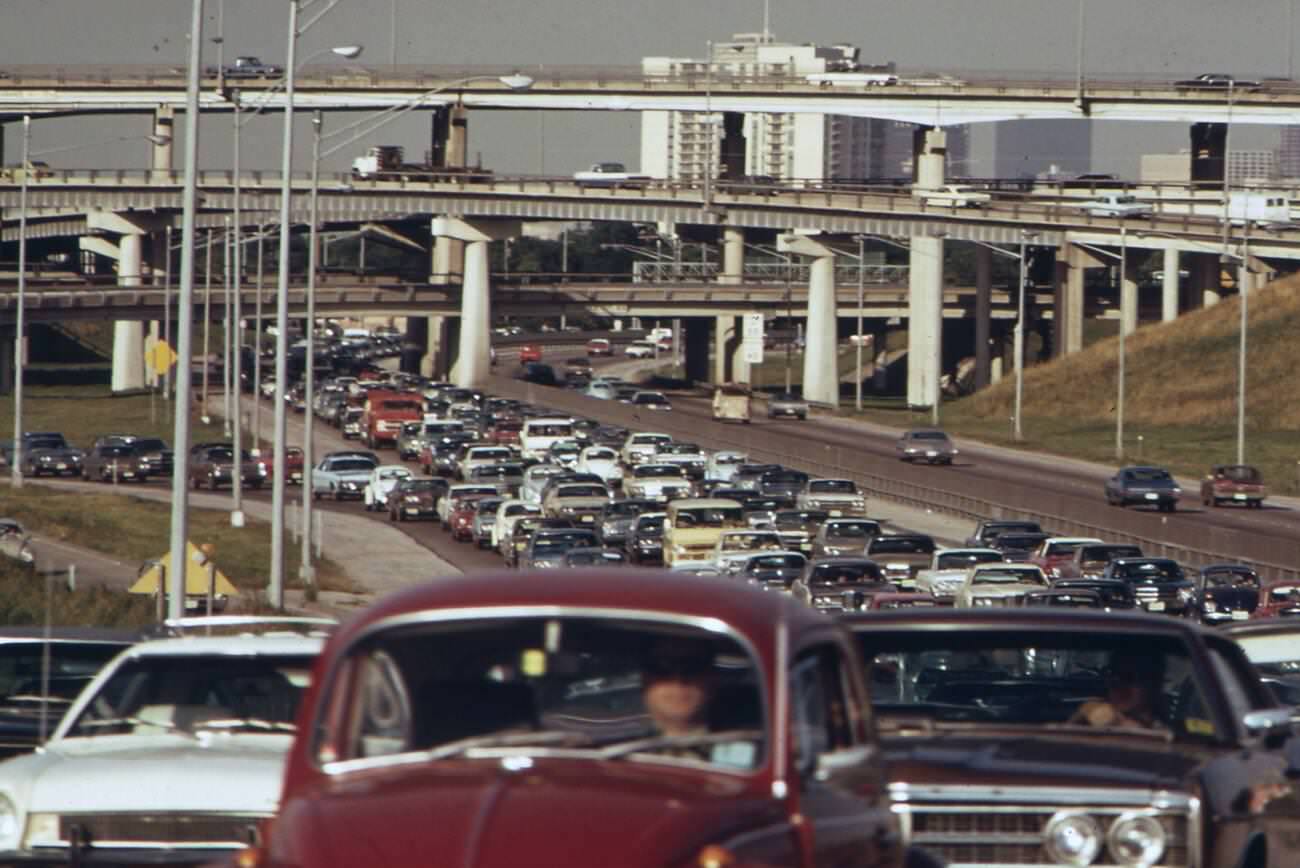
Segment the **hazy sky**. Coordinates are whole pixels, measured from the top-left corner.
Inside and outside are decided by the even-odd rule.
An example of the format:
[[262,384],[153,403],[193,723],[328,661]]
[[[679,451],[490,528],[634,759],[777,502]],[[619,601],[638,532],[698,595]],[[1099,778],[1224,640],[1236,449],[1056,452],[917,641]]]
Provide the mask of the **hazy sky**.
[[[301,38],[300,57],[331,44],[360,43],[367,46],[359,64],[386,67],[392,54],[392,12],[397,9],[398,64],[516,66],[523,70],[570,65],[636,65],[644,55],[703,56],[706,41],[762,28],[764,0],[476,0],[344,0]],[[781,41],[857,44],[867,62],[895,61],[901,70],[1074,74],[1079,0],[904,0],[885,3],[842,0],[768,0],[773,30]],[[1205,71],[1221,71],[1243,76],[1282,75],[1288,71],[1288,28],[1296,0],[1086,0],[1085,69],[1089,75],[1181,77]],[[0,66],[31,64],[183,64],[191,4],[185,0],[8,0],[0,5]],[[500,171],[565,173],[600,158],[637,162],[638,123],[635,115],[586,113],[479,113],[470,118],[470,149]],[[224,0],[225,55],[256,54],[273,63],[284,60],[288,0]],[[1107,124],[1093,133],[1094,169],[1136,173],[1138,153],[1186,148],[1186,128],[1174,125]],[[148,133],[147,120],[45,121],[34,126],[33,149],[51,148],[73,136],[85,140]],[[278,166],[277,117],[250,124],[246,166],[268,168]],[[202,161],[205,166],[229,165],[229,121],[204,120]],[[375,140],[403,144],[418,154],[427,144],[427,120],[410,117],[377,134]],[[206,0],[205,63],[215,62],[219,0]],[[99,158],[113,165],[142,165],[144,145],[106,149]],[[1275,146],[1274,130],[1234,131],[1235,147]],[[6,135],[6,159],[16,159],[18,134],[11,124]],[[977,130],[975,143],[986,142],[991,128]],[[332,163],[339,169],[349,162],[342,153]],[[304,18],[330,1],[316,0]]]

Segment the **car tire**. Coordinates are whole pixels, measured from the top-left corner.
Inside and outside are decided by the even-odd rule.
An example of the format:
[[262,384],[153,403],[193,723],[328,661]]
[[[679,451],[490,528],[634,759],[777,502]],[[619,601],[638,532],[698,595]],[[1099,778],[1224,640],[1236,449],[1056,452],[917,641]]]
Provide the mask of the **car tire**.
[[314,501],[319,501],[321,498],[321,492],[313,490],[312,497]]
[[210,491],[217,491],[219,487],[219,483],[215,477],[211,477],[208,482],[208,487]]
[[261,490],[263,486],[263,481],[259,480],[250,483],[251,488],[255,491]]

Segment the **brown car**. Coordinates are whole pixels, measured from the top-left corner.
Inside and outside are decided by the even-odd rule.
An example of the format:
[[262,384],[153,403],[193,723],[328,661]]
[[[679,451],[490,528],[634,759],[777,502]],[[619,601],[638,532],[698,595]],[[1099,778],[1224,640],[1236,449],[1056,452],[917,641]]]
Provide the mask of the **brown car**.
[[[188,478],[191,486],[196,489],[206,486],[211,490],[233,485],[234,459],[234,450],[226,446],[210,446],[192,454],[188,469]],[[253,459],[249,453],[245,450],[241,464],[241,482],[252,489],[260,489],[268,477],[267,465],[261,461]]]
[[915,587],[916,574],[921,570],[929,567],[936,549],[934,539],[926,534],[907,534],[877,535],[867,544],[865,556],[879,564],[884,571],[886,580],[895,583],[901,590],[910,590]]
[[83,458],[81,470],[82,478],[88,480],[96,480],[104,482],[127,481],[144,482],[148,477],[148,471],[134,447],[128,444],[104,444],[93,447]]
[[1201,500],[1204,505],[1214,507],[1230,503],[1244,506],[1248,508],[1260,508],[1267,496],[1267,488],[1258,469],[1249,465],[1218,465],[1213,467],[1201,483]]
[[396,522],[437,517],[437,506],[439,498],[447,493],[449,483],[444,478],[412,478],[400,481],[387,498],[389,519]]
[[1300,803],[1291,792],[1300,745],[1291,730],[1291,713],[1265,687],[1241,648],[1232,638],[1184,619],[1054,607],[905,610],[845,616],[872,679],[872,699],[890,779],[889,790],[908,841],[955,865],[1264,866],[1292,864]]

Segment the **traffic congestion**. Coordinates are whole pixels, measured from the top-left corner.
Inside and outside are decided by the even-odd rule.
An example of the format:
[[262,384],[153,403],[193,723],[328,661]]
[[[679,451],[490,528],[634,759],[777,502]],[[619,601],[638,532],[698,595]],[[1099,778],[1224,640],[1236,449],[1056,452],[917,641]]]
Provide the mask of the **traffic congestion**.
[[[714,403],[641,387],[602,337],[580,348],[503,352],[497,368],[531,389],[532,400],[438,382],[369,362],[316,382],[311,406],[298,388],[287,399],[340,442],[305,469],[295,447],[288,476],[324,508],[351,510],[401,530],[436,527],[433,548],[477,552],[464,576],[422,576],[350,617],[222,615],[168,621],[149,636],[0,631],[0,645],[28,680],[10,685],[0,783],[0,864],[430,865],[919,866],[943,865],[1254,866],[1293,864],[1300,808],[1291,785],[1300,770],[1291,706],[1300,696],[1300,590],[1241,563],[1193,566],[1125,541],[1063,533],[1036,520],[987,516],[956,537],[933,535],[884,517],[878,491],[813,466],[762,461],[740,448],[711,448],[661,430],[672,416],[636,396]],[[184,472],[195,489],[265,484],[269,462],[224,443],[197,444],[181,468],[164,444],[105,438],[84,454],[44,434],[72,475],[118,483]],[[919,428],[897,439],[895,459],[947,471],[963,454],[939,428]],[[784,395],[779,424],[798,430],[810,408]],[[608,422],[601,406],[637,408],[641,428]],[[596,399],[588,416],[565,410],[573,393]],[[562,374],[539,377],[538,367],[568,351]]]

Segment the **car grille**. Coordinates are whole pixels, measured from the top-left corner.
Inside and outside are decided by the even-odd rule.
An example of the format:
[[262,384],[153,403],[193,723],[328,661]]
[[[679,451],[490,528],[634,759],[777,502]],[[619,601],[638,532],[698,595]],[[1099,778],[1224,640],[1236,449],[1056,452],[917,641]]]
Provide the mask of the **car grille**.
[[241,848],[252,841],[255,828],[262,817],[253,815],[140,813],[108,813],[104,814],[64,814],[59,819],[60,843],[66,844],[75,838],[101,847],[120,844],[151,847],[202,847]]
[[[966,866],[1057,866],[1043,845],[1043,831],[1058,810],[1088,814],[1097,822],[1104,840],[1108,828],[1122,815],[1130,812],[1154,816],[1166,832],[1167,850],[1153,868],[1199,865],[1199,855],[1188,836],[1189,818],[1198,811],[1198,801],[1162,793],[1149,800],[1146,792],[1132,793],[1132,803],[1124,805],[1083,803],[1078,791],[1056,791],[1057,795],[1069,793],[1055,806],[1053,793],[1046,791],[1031,796],[1027,790],[1001,793],[1006,801],[991,798],[980,800],[972,787],[962,804],[933,804],[898,796],[908,785],[893,784],[894,808],[908,842],[928,852],[951,868]],[[1104,842],[1092,868],[1121,865]],[[932,790],[939,792],[949,788],[937,787]]]

